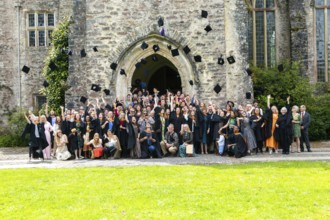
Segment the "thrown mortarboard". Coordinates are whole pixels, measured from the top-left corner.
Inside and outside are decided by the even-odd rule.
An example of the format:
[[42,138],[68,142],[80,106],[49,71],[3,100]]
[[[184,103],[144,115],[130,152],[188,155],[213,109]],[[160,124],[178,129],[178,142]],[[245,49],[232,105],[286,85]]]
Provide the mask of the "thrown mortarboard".
[[159,46],[157,45],[153,45],[153,49],[155,53],[156,52],[160,50]]
[[218,57],[218,64],[220,65],[224,65],[224,58],[223,60],[222,55],[219,59]]
[[154,62],[158,61],[158,58],[155,54],[154,56],[153,54],[152,59]]
[[80,101],[80,102],[85,104],[87,100],[87,98],[83,96],[81,96]]
[[126,73],[124,69],[121,69],[120,71],[120,75],[125,75],[126,77]]
[[173,57],[180,55],[179,54],[179,53],[178,49],[174,49],[172,50],[171,51]]
[[190,49],[188,46],[188,45],[184,47],[183,50],[185,53],[185,54],[189,54],[191,50]]
[[97,92],[101,91],[101,87],[100,86],[96,84],[92,84],[91,89],[92,90],[96,92]]
[[43,82],[43,85],[46,89],[49,85],[49,84],[46,80]]
[[141,62],[137,62],[135,65],[136,69],[139,69],[141,66]]
[[285,65],[282,64],[278,65],[278,70],[279,72],[283,72],[284,70],[284,66]]
[[96,46],[94,46],[93,49],[94,52],[98,52],[98,50]]
[[160,35],[165,37],[165,28],[163,26],[160,31]]
[[146,49],[147,49],[149,45],[144,41],[141,46],[141,49],[145,50]]
[[118,65],[116,63],[112,63],[110,66],[110,67],[112,70],[116,70],[116,69]]
[[253,73],[251,69],[249,68],[247,68],[246,71],[249,77],[250,76],[253,74]]
[[202,10],[201,15],[202,18],[207,18],[208,16],[208,12],[204,10]]
[[57,68],[56,64],[54,62],[50,62],[49,65],[49,67],[51,70],[52,71],[56,70]]
[[232,55],[228,57],[227,58],[228,63],[229,61],[229,64],[232,64],[236,62],[233,56]]
[[86,57],[87,55],[85,51],[85,49],[82,49],[80,52],[81,57]]
[[171,50],[172,48],[173,47],[169,44],[170,45],[167,45],[168,50]]
[[210,25],[207,25],[204,30],[208,33],[208,32],[212,31],[212,29]]
[[194,84],[193,80],[189,80],[189,83],[192,87]]
[[199,55],[198,55],[194,56],[195,63],[196,62],[202,62],[202,57]]
[[222,88],[218,83],[214,88],[214,91],[218,94],[221,92]]
[[104,89],[103,91],[107,96],[110,95],[110,90],[108,89]]
[[158,26],[160,27],[164,26],[164,21],[162,17],[160,17],[158,21]]
[[246,99],[251,99],[252,95],[251,92],[246,92]]
[[142,58],[140,62],[143,64],[147,64],[147,60],[144,58]]
[[23,72],[27,74],[29,73],[30,69],[29,67],[24,65],[22,69]]
[[72,51],[70,49],[67,54],[67,55],[72,56]]

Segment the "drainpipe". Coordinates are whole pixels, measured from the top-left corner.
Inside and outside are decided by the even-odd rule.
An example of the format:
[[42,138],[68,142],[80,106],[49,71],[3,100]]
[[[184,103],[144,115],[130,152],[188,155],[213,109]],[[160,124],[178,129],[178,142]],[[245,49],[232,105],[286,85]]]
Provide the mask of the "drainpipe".
[[17,66],[17,71],[19,82],[19,107],[21,107],[21,78],[20,61],[20,12],[21,6],[20,2],[16,2],[15,5],[16,10],[17,8],[17,22],[18,26],[17,33]]

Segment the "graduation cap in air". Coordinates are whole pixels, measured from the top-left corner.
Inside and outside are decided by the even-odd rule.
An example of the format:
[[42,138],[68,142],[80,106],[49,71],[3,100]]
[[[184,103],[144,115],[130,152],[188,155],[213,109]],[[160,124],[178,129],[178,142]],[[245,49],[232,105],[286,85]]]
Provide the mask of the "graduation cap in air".
[[85,49],[82,49],[80,52],[81,57],[86,57],[87,55],[85,51]]
[[56,64],[54,62],[50,62],[49,65],[49,67],[51,70],[52,71],[56,70],[57,68]]
[[278,70],[279,72],[283,72],[284,70],[284,66],[285,65],[282,64],[278,65]]
[[246,92],[246,99],[251,99],[252,95],[251,92]]
[[207,33],[211,31],[212,31],[212,29],[210,25],[207,25],[204,29]]
[[152,59],[154,62],[158,61],[158,58],[155,54],[154,56],[153,54]]
[[126,77],[126,73],[124,69],[121,69],[120,71],[120,75],[125,75]]
[[147,64],[147,60],[144,58],[142,58],[140,62],[143,64]]
[[72,51],[70,49],[67,53],[67,55],[72,56]]
[[204,10],[202,10],[201,15],[202,18],[207,18],[208,16],[208,12]]
[[194,56],[195,63],[196,62],[202,62],[202,57],[199,55],[198,55]]
[[171,51],[173,57],[180,55],[179,54],[179,53],[178,49],[174,49],[172,50]]
[[110,90],[108,89],[104,89],[103,91],[107,96],[110,95]]
[[24,65],[22,69],[23,72],[27,74],[29,73],[30,69],[29,67]]
[[253,73],[251,69],[249,68],[247,68],[246,71],[248,75],[248,76],[252,76]]
[[112,63],[110,66],[110,67],[112,70],[116,70],[116,69],[118,65],[117,63]]
[[214,91],[218,94],[221,92],[222,88],[218,83],[214,88]]
[[154,52],[158,52],[160,49],[161,48],[157,45],[153,45],[153,48]]
[[220,65],[224,65],[224,59],[222,58],[222,54],[220,58],[218,58],[218,64]]
[[163,26],[160,31],[160,35],[165,37],[165,28]]
[[167,45],[168,50],[171,50],[172,48],[173,47],[169,44],[170,45]]
[[146,49],[150,46],[144,41],[141,46],[141,49],[145,50]]
[[92,90],[96,92],[97,92],[101,91],[101,87],[100,86],[96,84],[92,84],[91,89]]
[[193,80],[189,80],[189,83],[192,87],[194,84]]
[[137,62],[135,65],[136,69],[139,69],[141,66],[141,62]]
[[229,61],[229,64],[232,64],[236,62],[233,56],[232,55],[228,57],[227,58],[228,63]]
[[87,99],[86,97],[82,96],[80,98],[80,102],[84,104],[86,103]]
[[184,47],[183,50],[185,53],[185,54],[189,54],[191,50],[190,49],[188,46],[188,45]]
[[158,21],[158,26],[160,27],[164,26],[164,20],[161,16]]
[[49,84],[46,80],[43,82],[43,85],[46,89],[49,85]]
[[98,50],[96,46],[94,46],[93,49],[94,52],[98,52]]

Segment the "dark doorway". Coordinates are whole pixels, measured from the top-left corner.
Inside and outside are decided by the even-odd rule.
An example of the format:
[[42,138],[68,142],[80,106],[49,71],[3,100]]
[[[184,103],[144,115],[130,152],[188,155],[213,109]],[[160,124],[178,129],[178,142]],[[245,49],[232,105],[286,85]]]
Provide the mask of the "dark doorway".
[[153,88],[157,88],[160,92],[160,94],[165,94],[167,89],[172,92],[176,92],[182,89],[181,84],[181,79],[179,73],[171,68],[167,66],[164,66],[157,70],[152,76],[149,81],[147,85],[149,92],[153,93]]

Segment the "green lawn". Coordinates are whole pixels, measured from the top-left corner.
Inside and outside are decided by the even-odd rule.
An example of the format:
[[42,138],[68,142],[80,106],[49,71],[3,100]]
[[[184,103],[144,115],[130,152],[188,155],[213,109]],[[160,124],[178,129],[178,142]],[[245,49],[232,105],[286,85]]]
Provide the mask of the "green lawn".
[[135,167],[59,169],[34,169],[0,170],[0,219],[165,219],[330,219],[330,164],[326,162],[279,162],[277,163],[261,163],[234,165],[198,166]]

